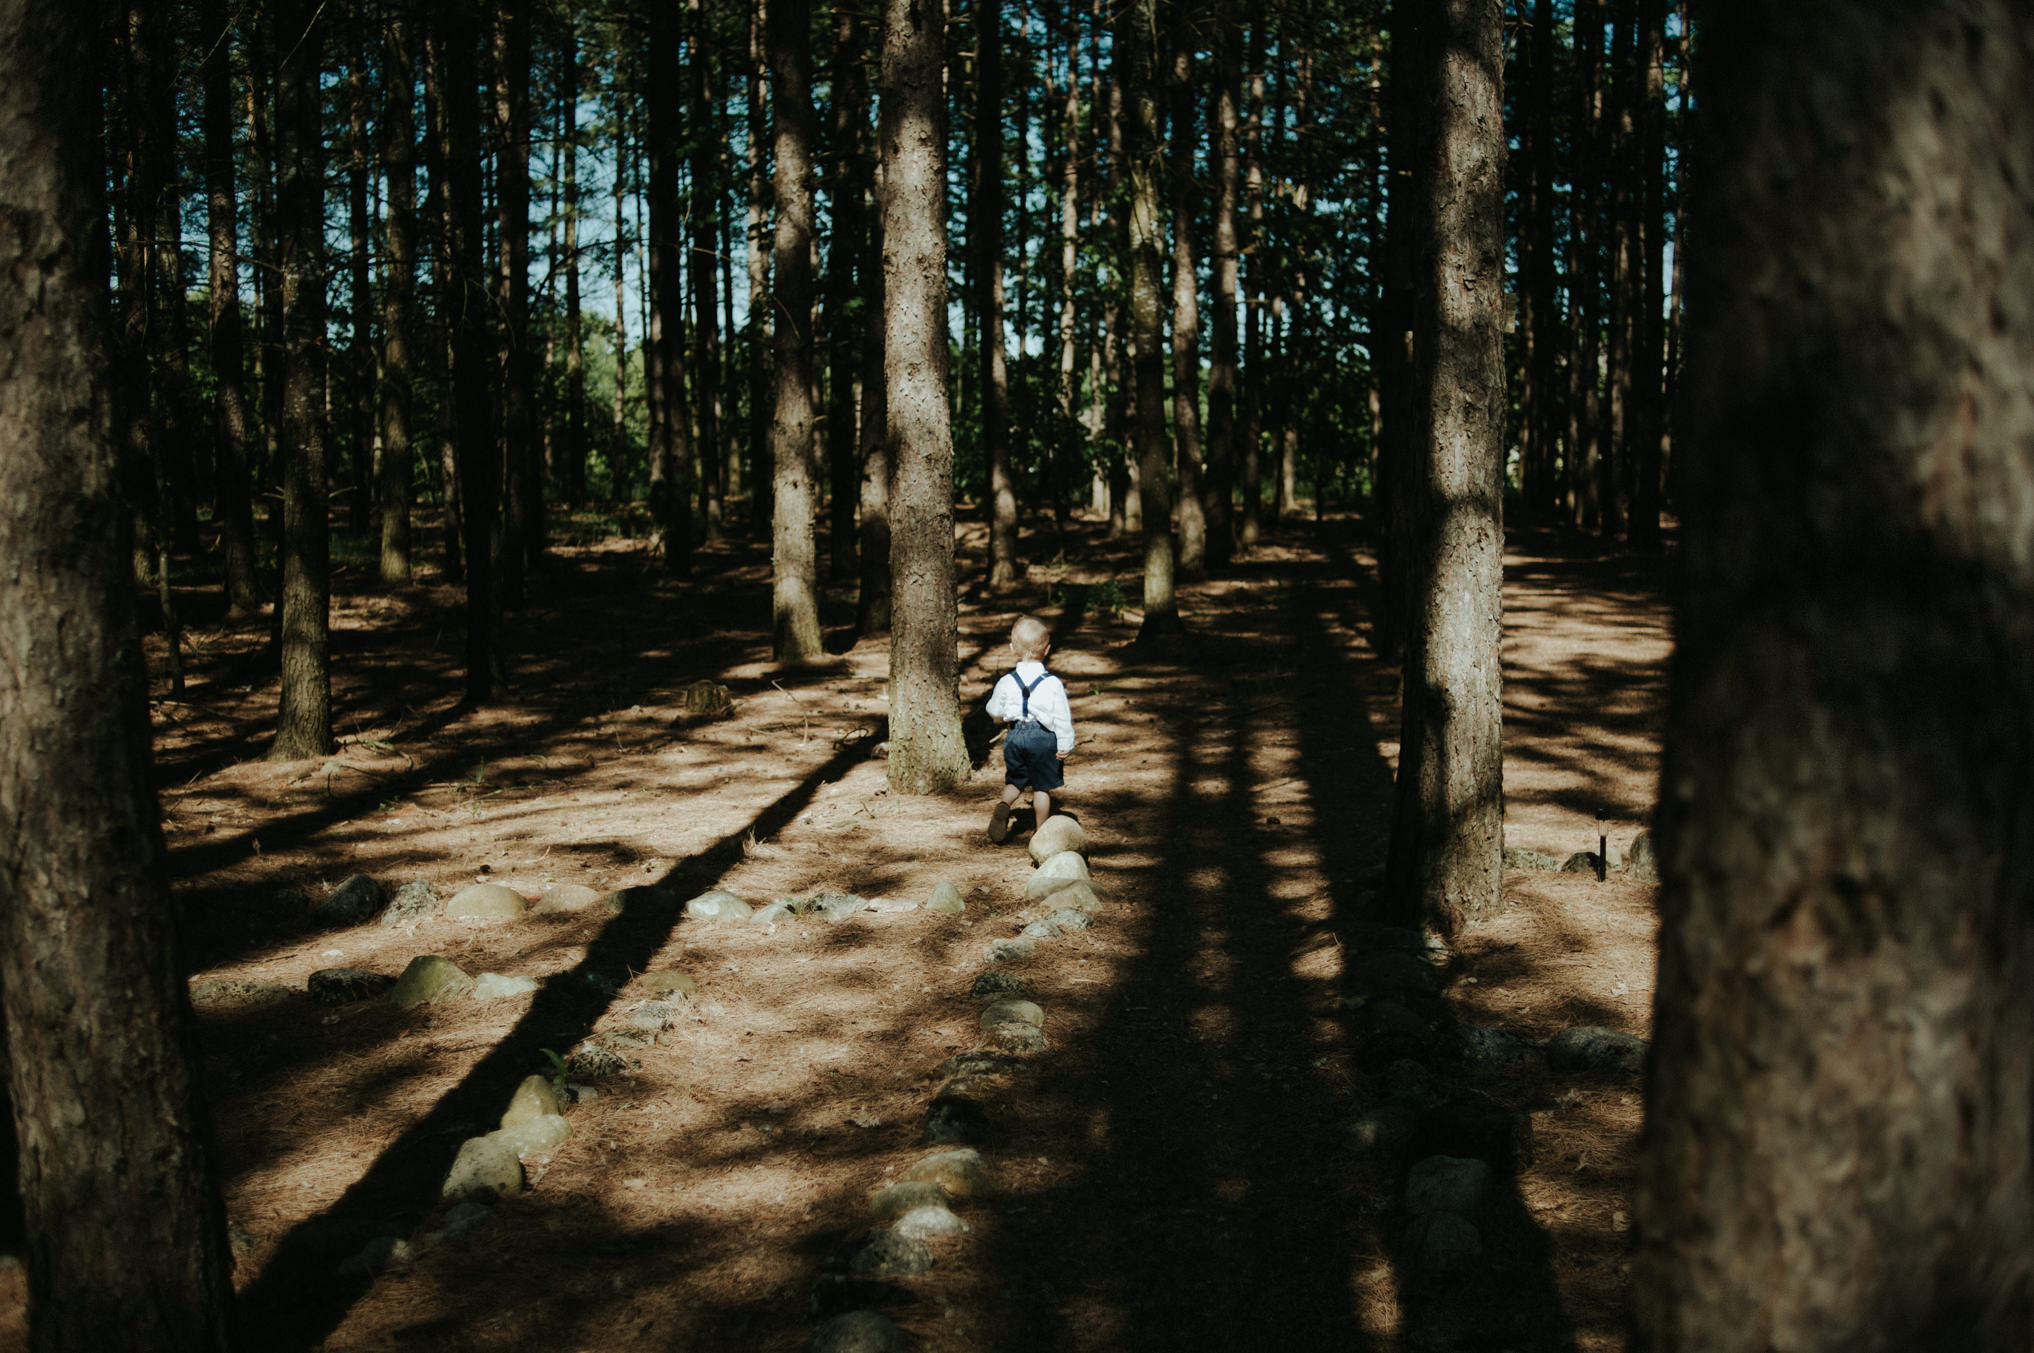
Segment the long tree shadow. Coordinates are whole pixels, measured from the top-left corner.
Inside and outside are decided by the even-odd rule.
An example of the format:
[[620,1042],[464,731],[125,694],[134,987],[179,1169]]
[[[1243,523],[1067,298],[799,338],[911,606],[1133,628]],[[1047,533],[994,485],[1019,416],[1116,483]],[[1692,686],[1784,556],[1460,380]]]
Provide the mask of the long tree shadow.
[[584,959],[571,971],[545,983],[513,1030],[496,1042],[457,1085],[395,1139],[329,1209],[292,1229],[240,1301],[243,1327],[253,1348],[313,1348],[335,1329],[366,1288],[370,1279],[334,1280],[335,1265],[366,1239],[408,1226],[391,1226],[394,1217],[413,1225],[423,1200],[432,1200],[462,1138],[487,1130],[523,1077],[542,1067],[541,1049],[569,1046],[588,1036],[616,999],[602,983],[585,979],[640,969],[666,944],[680,919],[675,900],[710,886],[740,859],[744,836],[775,834],[807,807],[818,789],[870,754],[870,743],[844,748],[745,826],[674,866],[655,884],[672,894],[672,904],[641,914],[622,911],[587,945]]

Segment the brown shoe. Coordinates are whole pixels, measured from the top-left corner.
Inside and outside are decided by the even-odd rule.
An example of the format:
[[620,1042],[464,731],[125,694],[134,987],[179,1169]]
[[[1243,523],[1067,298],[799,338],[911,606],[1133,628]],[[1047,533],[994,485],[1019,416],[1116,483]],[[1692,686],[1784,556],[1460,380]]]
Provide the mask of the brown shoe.
[[993,809],[987,831],[988,839],[995,844],[1002,844],[1009,837],[1010,827],[1011,805],[1005,802],[999,802]]

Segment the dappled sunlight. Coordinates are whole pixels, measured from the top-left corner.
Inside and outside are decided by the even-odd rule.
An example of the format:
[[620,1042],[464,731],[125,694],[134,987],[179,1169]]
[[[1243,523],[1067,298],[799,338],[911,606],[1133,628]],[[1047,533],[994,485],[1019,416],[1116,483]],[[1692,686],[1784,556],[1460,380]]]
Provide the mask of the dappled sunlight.
[[[250,1321],[275,1346],[517,1348],[645,1342],[790,1350],[802,1341],[815,1278],[865,1226],[869,1196],[925,1153],[926,1108],[947,1057],[979,1047],[984,948],[1025,924],[1030,859],[981,837],[1001,757],[945,797],[893,795],[875,747],[885,733],[887,644],[868,640],[791,677],[767,664],[766,572],[737,544],[695,561],[711,583],[673,584],[621,549],[561,554],[517,628],[545,639],[505,707],[468,711],[455,700],[457,635],[436,644],[431,595],[341,603],[359,650],[384,623],[420,645],[372,639],[382,671],[347,688],[344,745],[328,760],[279,766],[241,756],[269,716],[258,688],[208,718],[158,721],[171,765],[202,769],[162,788],[179,898],[194,918],[202,978],[301,988],[312,971],[341,964],[393,975],[418,953],[544,983],[536,995],[399,1010],[384,1003],[326,1008],[272,996],[210,1003],[199,1012]],[[1231,576],[1181,589],[1190,647],[1161,656],[1134,649],[1135,613],[1099,604],[1136,569],[1137,547],[1085,526],[1023,592],[963,607],[960,693],[976,701],[1006,666],[1009,619],[1027,609],[1047,619],[1080,732],[1061,803],[1088,829],[1099,922],[1007,967],[1046,1010],[1050,1051],[1016,1073],[975,1078],[996,1190],[893,1315],[933,1345],[958,1347],[1397,1346],[1436,1298],[1404,1270],[1393,1163],[1349,1154],[1347,1123],[1379,1099],[1389,1070],[1365,1044],[1377,1014],[1359,979],[1387,837],[1397,682],[1365,644],[1364,557],[1341,536],[1262,547]],[[1565,594],[1586,572],[1532,580],[1529,554],[1507,632],[1510,830],[1546,851],[1593,848],[1595,798],[1608,798],[1624,841],[1642,820],[1605,787],[1653,774],[1655,603],[1638,586],[1602,609]],[[1640,1108],[1630,1086],[1502,1084],[1531,1116],[1541,1151],[1490,1216],[1517,1254],[1504,1289],[1534,1329],[1594,1348],[1622,1302],[1626,1173]],[[1642,1033],[1650,983],[1650,890],[1582,876],[1509,874],[1510,909],[1461,937],[1448,997],[1417,1009],[1442,1038],[1458,1020],[1538,1038],[1580,1021]],[[675,1020],[570,1112],[571,1139],[525,1162],[533,1185],[484,1232],[364,1280],[330,1286],[335,1265],[375,1234],[412,1234],[443,1213],[435,1189],[461,1139],[490,1129],[519,1080],[650,1001],[640,973],[682,971],[698,990],[667,1000]],[[922,905],[943,879],[967,899],[960,917],[911,910],[737,925],[604,910],[322,929],[310,909],[352,872],[433,882],[442,898],[481,880],[536,898],[561,885],[667,888],[668,904],[717,886],[754,902],[833,891]],[[704,679],[733,697],[727,718],[688,716],[684,691]]]

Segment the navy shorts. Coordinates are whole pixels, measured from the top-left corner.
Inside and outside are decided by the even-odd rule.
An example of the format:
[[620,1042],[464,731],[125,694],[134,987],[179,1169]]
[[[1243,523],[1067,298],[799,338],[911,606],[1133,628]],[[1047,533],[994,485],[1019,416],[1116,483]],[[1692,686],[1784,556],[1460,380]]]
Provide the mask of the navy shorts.
[[1011,728],[1004,742],[1005,783],[1034,790],[1055,791],[1064,784],[1062,763],[1057,754],[1057,737],[1051,730],[1035,720],[1018,723]]

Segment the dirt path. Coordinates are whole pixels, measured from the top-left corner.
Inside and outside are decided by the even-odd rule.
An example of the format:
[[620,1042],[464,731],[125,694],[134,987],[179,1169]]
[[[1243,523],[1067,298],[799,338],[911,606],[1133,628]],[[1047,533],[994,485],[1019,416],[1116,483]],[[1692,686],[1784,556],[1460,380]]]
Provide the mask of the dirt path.
[[[416,953],[546,980],[538,995],[409,1011],[250,995],[201,1008],[252,1348],[799,1349],[821,1321],[811,1301],[821,1269],[866,1226],[869,1194],[916,1160],[938,1063],[979,1043],[973,986],[988,942],[1017,932],[1029,858],[981,837],[1000,767],[945,799],[891,796],[868,732],[883,709],[885,650],[865,644],[794,682],[768,666],[765,556],[727,545],[706,552],[697,586],[661,582],[631,546],[562,550],[515,631],[524,662],[513,706],[477,716],[456,709],[457,611],[450,594],[348,600],[335,653],[344,747],[328,764],[254,762],[274,695],[252,682],[255,629],[202,628],[193,691],[159,710],[165,813],[203,979],[286,984],[338,964],[395,974]],[[1446,998],[1407,1005],[1423,1031],[1393,1027],[1353,976],[1384,833],[1396,732],[1393,680],[1365,645],[1361,552],[1346,530],[1260,549],[1234,576],[1183,591],[1194,644],[1183,660],[1150,660],[1129,647],[1137,616],[1106,612],[1111,580],[1135,596],[1131,555],[1085,533],[1013,603],[963,602],[965,691],[985,694],[1010,617],[1021,605],[1051,620],[1081,729],[1065,800],[1091,832],[1100,921],[1011,966],[1046,1012],[1052,1049],[985,1091],[995,1196],[962,1209],[972,1234],[936,1242],[932,1273],[901,1281],[889,1313],[927,1349],[1621,1348],[1625,1177],[1639,1115],[1635,1085],[1484,1076],[1474,1088],[1532,1124],[1532,1156],[1480,1213],[1486,1259],[1445,1282],[1404,1276],[1403,1159],[1353,1151],[1347,1124],[1384,1094],[1398,1040],[1440,1046],[1471,1022],[1539,1039],[1579,1022],[1645,1034],[1652,972],[1651,889],[1575,875],[1513,873],[1511,911],[1460,940]],[[1650,572],[1515,538],[1507,594],[1509,844],[1560,854],[1594,847],[1599,808],[1614,843],[1628,843],[1651,803],[1666,631]],[[697,978],[679,1023],[571,1115],[573,1139],[530,1164],[533,1187],[471,1235],[368,1278],[336,1279],[338,1264],[375,1235],[410,1235],[433,1224],[437,1184],[462,1138],[488,1129],[520,1077],[635,1009],[652,968]],[[967,895],[964,917],[915,911],[768,927],[601,913],[318,931],[306,909],[352,872],[453,890],[486,879],[534,897],[557,884],[726,888],[754,902],[827,890],[923,902],[943,878]],[[681,720],[683,687],[710,677],[734,692],[735,718],[701,725]]]

